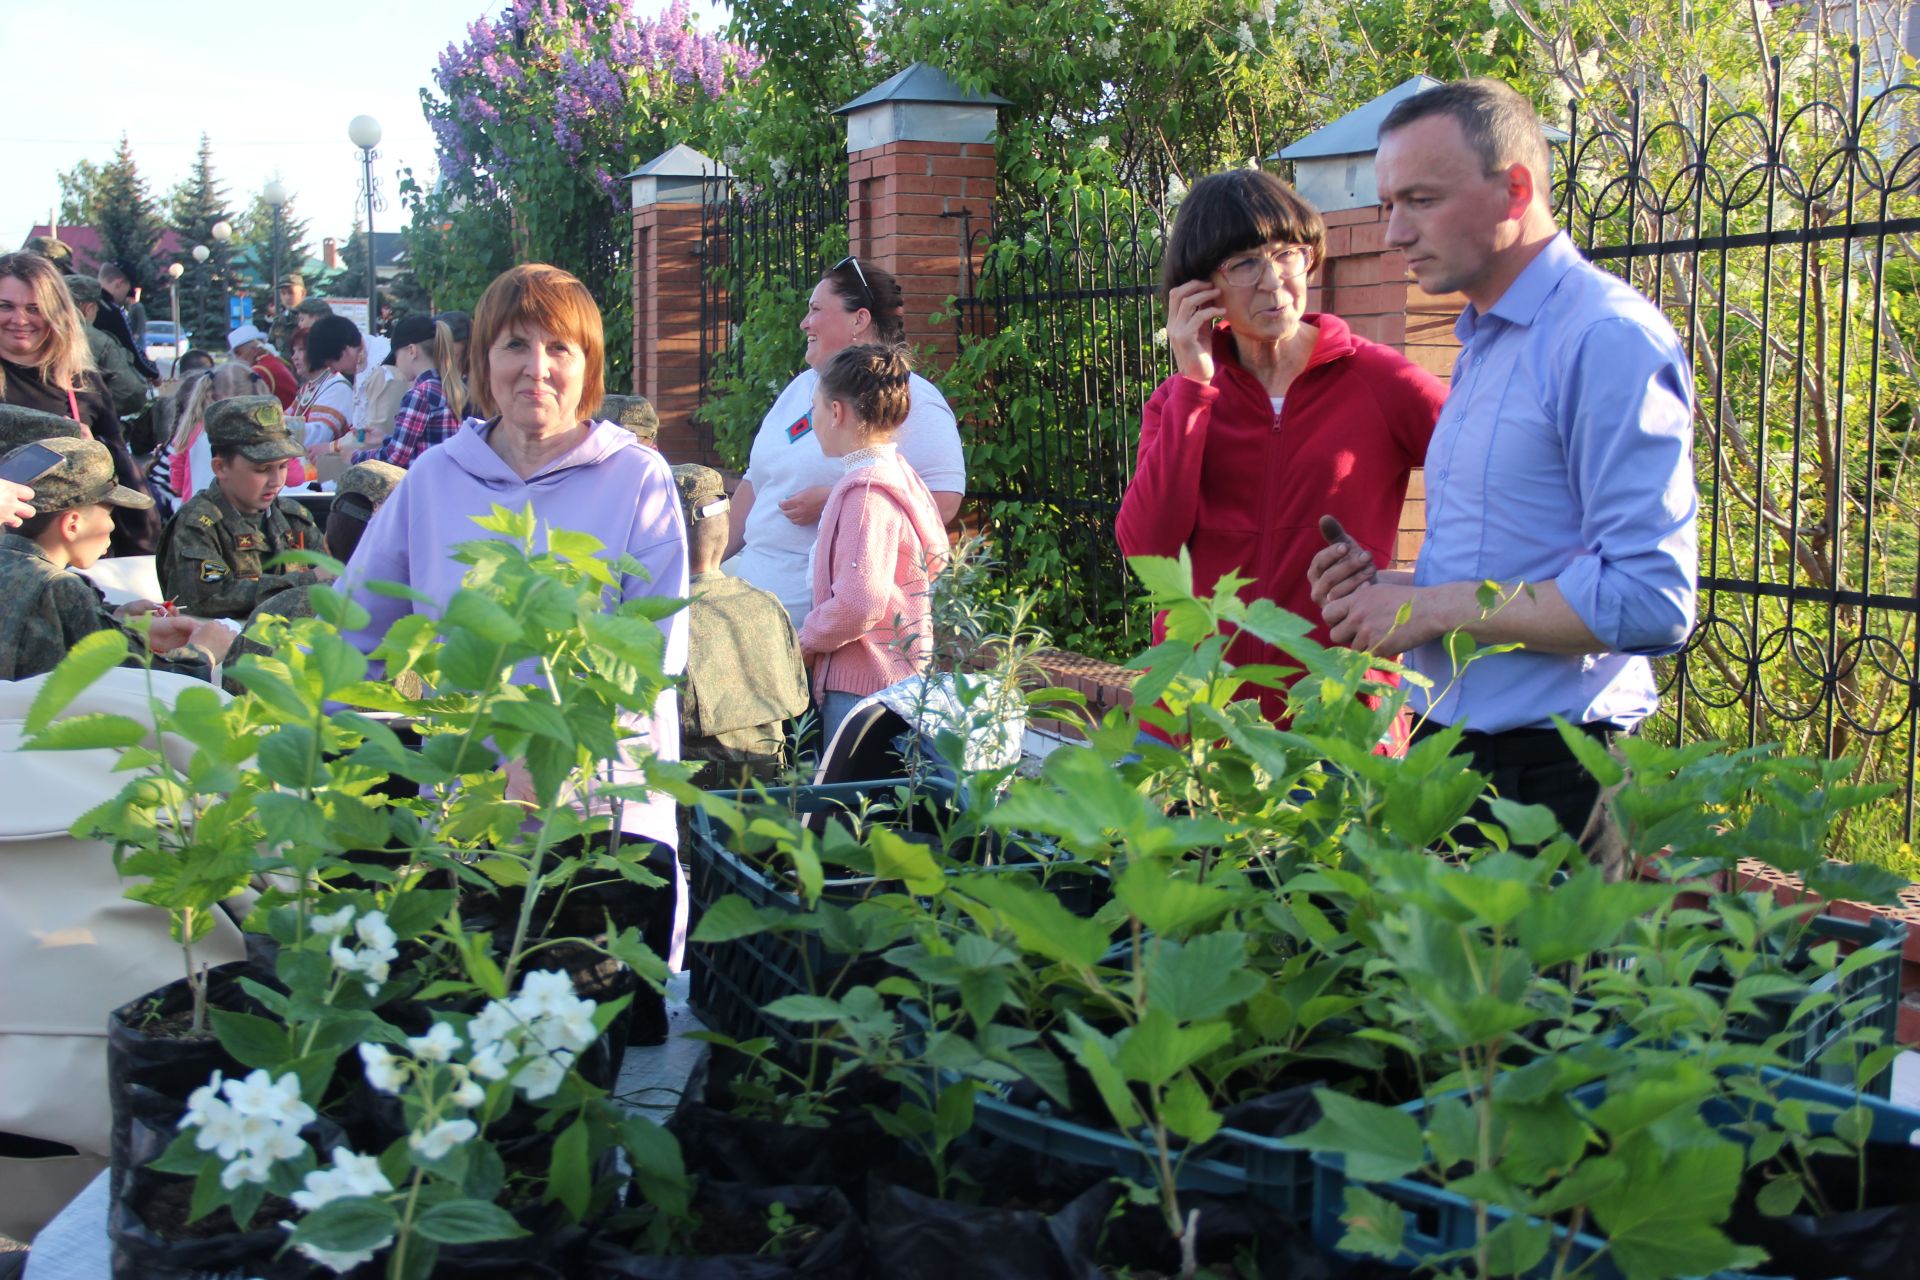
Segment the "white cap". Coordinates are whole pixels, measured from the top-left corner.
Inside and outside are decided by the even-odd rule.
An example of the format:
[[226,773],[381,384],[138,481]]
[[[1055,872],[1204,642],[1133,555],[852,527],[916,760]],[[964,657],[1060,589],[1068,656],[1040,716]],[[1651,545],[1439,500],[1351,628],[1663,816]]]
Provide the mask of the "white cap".
[[253,324],[244,324],[229,332],[228,339],[229,351],[235,351],[239,347],[250,342],[265,341],[268,336]]

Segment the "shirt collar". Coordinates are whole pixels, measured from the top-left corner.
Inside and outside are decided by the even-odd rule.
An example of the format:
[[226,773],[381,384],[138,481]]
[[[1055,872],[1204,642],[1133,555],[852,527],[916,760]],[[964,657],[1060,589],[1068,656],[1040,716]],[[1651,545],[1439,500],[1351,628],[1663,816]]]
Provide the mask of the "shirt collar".
[[51,565],[52,561],[45,551],[37,542],[12,532],[0,533],[0,548],[16,553],[33,556]]
[[[1483,314],[1517,325],[1530,325],[1566,274],[1583,260],[1565,231],[1560,231],[1542,248],[1497,301]],[[1464,344],[1476,331],[1482,314],[1470,303],[1455,323],[1455,335]]]

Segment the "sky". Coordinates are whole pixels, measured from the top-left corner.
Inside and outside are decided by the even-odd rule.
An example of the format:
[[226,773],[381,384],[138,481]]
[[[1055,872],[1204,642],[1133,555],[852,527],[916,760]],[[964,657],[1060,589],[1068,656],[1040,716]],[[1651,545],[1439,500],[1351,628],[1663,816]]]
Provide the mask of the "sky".
[[[409,165],[424,182],[435,170],[431,133],[421,113],[419,90],[429,85],[440,55],[478,17],[498,14],[505,0],[328,0],[321,4],[297,3],[166,5],[128,0],[91,0],[83,30],[75,30],[73,5],[45,0],[0,0],[0,49],[8,50],[8,99],[15,105],[0,121],[0,252],[16,247],[58,204],[58,175],[83,159],[107,161],[125,131],[140,171],[157,201],[190,173],[202,131],[210,138],[214,170],[236,214],[276,175],[292,193],[297,214],[308,220],[313,251],[328,234],[345,241],[360,203],[360,154],[346,136],[349,120],[370,114],[383,125],[375,176],[387,208],[374,212],[375,230],[396,230],[404,216],[396,174]],[[725,6],[708,0],[694,5],[702,31],[720,30]],[[649,15],[666,9],[666,0],[636,0]]]

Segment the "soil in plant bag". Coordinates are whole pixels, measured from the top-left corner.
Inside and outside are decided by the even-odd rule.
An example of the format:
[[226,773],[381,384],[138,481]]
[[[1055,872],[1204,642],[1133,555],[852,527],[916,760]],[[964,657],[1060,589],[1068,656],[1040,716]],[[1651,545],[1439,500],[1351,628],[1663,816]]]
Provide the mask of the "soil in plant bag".
[[835,1187],[857,1204],[863,1203],[868,1172],[897,1158],[899,1146],[860,1103],[880,1097],[878,1085],[856,1084],[817,1125],[792,1124],[734,1114],[739,1103],[725,1082],[713,1083],[711,1075],[704,1081],[696,1078],[666,1126],[679,1140],[690,1173],[754,1187],[790,1185]]
[[127,1197],[112,1200],[107,1217],[114,1280],[201,1280],[206,1274],[231,1274],[270,1280],[301,1280],[324,1273],[293,1253],[276,1259],[288,1237],[277,1222],[294,1217],[292,1206],[274,1196],[265,1200],[246,1231],[241,1231],[223,1206],[196,1222],[187,1222],[193,1180],[178,1178],[147,1182],[136,1178]]
[[[589,1247],[585,1276],[590,1280],[860,1280],[869,1275],[865,1236],[849,1201],[836,1188],[815,1186],[753,1187],[704,1181],[692,1207],[700,1223],[686,1243],[689,1256],[638,1255],[602,1237]],[[777,1230],[772,1206],[780,1205],[783,1216]]]
[[1759,1274],[1809,1280],[1909,1280],[1920,1272],[1920,1148],[1870,1142],[1867,1148],[1865,1197],[1858,1195],[1858,1162],[1845,1156],[1815,1156],[1809,1161],[1822,1198],[1834,1211],[1824,1215],[1802,1212],[1771,1218],[1759,1212],[1754,1200],[1765,1179],[1750,1173],[1744,1182],[1726,1233],[1734,1240],[1766,1249],[1773,1261],[1754,1269]]
[[[1219,1198],[1183,1193],[1179,1202],[1184,1213],[1198,1212],[1195,1257],[1199,1264],[1216,1275],[1275,1280],[1331,1280],[1352,1274],[1329,1257],[1313,1242],[1309,1229],[1243,1197]],[[1128,1205],[1109,1224],[1097,1256],[1104,1275],[1124,1275],[1130,1280],[1169,1280],[1182,1274],[1181,1250],[1157,1205]]]
[[975,1206],[926,1196],[902,1186],[877,1183],[869,1192],[869,1222],[872,1275],[890,1280],[973,1280],[990,1276],[998,1280],[1098,1280],[1095,1252],[1101,1228],[1120,1192],[1116,1184],[1103,1180],[1052,1214],[1029,1208]]

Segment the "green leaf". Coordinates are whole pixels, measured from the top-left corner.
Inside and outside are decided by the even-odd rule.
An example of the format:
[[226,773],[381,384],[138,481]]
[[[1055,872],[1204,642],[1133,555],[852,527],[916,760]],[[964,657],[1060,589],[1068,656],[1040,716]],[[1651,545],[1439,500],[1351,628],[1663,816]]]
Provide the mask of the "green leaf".
[[128,717],[103,713],[87,713],[62,719],[32,738],[27,745],[33,750],[87,750],[102,749],[123,750],[138,746],[150,734],[148,729]]
[[1344,1154],[1349,1175],[1362,1181],[1375,1182],[1396,1180],[1416,1170],[1423,1162],[1424,1146],[1418,1122],[1406,1111],[1356,1099],[1321,1087],[1313,1091],[1322,1110],[1322,1118],[1306,1131],[1294,1137],[1294,1143],[1308,1150]]
[[758,910],[740,895],[727,895],[711,905],[702,915],[689,940],[706,944],[728,942],[795,925],[801,919],[793,913],[770,908]]
[[1170,1086],[1159,1108],[1160,1117],[1174,1133],[1198,1145],[1210,1140],[1222,1126],[1222,1118],[1210,1105],[1205,1092],[1191,1075],[1182,1075]]
[[797,994],[780,998],[764,1006],[763,1013],[790,1021],[831,1023],[848,1019],[849,1014],[838,1001],[826,997],[803,994]]
[[1114,895],[1151,931],[1162,936],[1183,935],[1233,909],[1235,894],[1221,885],[1207,886],[1171,877],[1165,867],[1146,860],[1139,860],[1129,864],[1114,883]]
[[246,1067],[273,1069],[281,1066],[291,1054],[288,1032],[284,1025],[254,1015],[215,1009],[211,1015],[212,1027],[222,1046],[238,1061]]
[[1714,1225],[1724,1220],[1730,1210],[1743,1165],[1742,1149],[1732,1142],[1702,1134],[1677,1147],[1643,1130],[1619,1145],[1626,1176],[1590,1200],[1593,1221],[1609,1239],[1613,1257],[1631,1280],[1681,1275],[1704,1275],[1736,1265],[1743,1255]]
[[1116,1051],[1112,1041],[1089,1026],[1076,1015],[1068,1014],[1070,1033],[1056,1033],[1056,1037],[1093,1080],[1115,1123],[1125,1131],[1139,1127],[1143,1119],[1130,1087],[1115,1064]]
[[1116,1064],[1127,1077],[1155,1087],[1164,1084],[1175,1075],[1230,1042],[1233,1030],[1226,1022],[1211,1022],[1189,1027],[1179,1026],[1165,1010],[1152,1006],[1138,1024],[1115,1039],[1120,1043]]
[[934,894],[944,889],[946,878],[935,863],[930,850],[924,845],[907,841],[895,832],[883,827],[874,827],[868,832],[867,847],[873,852],[875,873],[881,880],[900,880],[905,882],[909,890],[917,894]]
[[45,679],[34,698],[23,727],[27,735],[41,734],[80,694],[111,670],[123,664],[129,655],[127,636],[116,628],[107,628],[90,634],[74,644],[60,663]]
[[320,1249],[339,1252],[352,1252],[379,1248],[393,1238],[398,1226],[396,1211],[386,1200],[365,1196],[339,1198],[328,1202],[299,1220],[291,1237],[293,1244],[309,1244]]
[[1521,1216],[1512,1216],[1503,1221],[1488,1232],[1483,1242],[1487,1257],[1487,1275],[1492,1276],[1514,1276],[1527,1274],[1545,1257],[1553,1238],[1552,1227],[1548,1223]]
[[578,1222],[585,1216],[590,1201],[593,1181],[590,1157],[590,1140],[584,1119],[576,1119],[560,1133],[553,1146],[549,1169],[549,1182],[546,1199],[563,1205],[573,1220]]
[[1543,805],[1519,803],[1504,797],[1492,797],[1488,805],[1495,819],[1504,825],[1517,844],[1544,845],[1561,833],[1560,823],[1551,810]]
[[1561,738],[1586,770],[1604,787],[1616,786],[1625,778],[1624,769],[1600,740],[1572,726],[1561,717],[1555,716],[1553,720]]
[[1799,1207],[1804,1197],[1805,1187],[1798,1174],[1787,1174],[1770,1180],[1755,1196],[1755,1206],[1761,1214],[1771,1217],[1782,1217],[1794,1213]]
[[475,1200],[455,1200],[438,1203],[424,1210],[414,1221],[414,1229],[427,1239],[440,1244],[453,1245],[519,1238],[530,1234],[504,1209],[497,1205]]
[[1851,1147],[1860,1148],[1866,1145],[1871,1134],[1874,1118],[1872,1110],[1863,1104],[1855,1104],[1834,1117],[1832,1124],[1834,1135]]
[[1341,1218],[1347,1229],[1337,1245],[1340,1250],[1392,1262],[1398,1260],[1403,1251],[1406,1223],[1405,1211],[1401,1206],[1359,1185],[1349,1184],[1346,1189],[1345,1208]]
[[1144,960],[1150,1006],[1168,1014],[1174,1021],[1185,1023],[1217,1017],[1254,996],[1262,989],[1262,978],[1248,967],[1244,934],[1224,931],[1196,936],[1184,943],[1153,941],[1146,945]]

